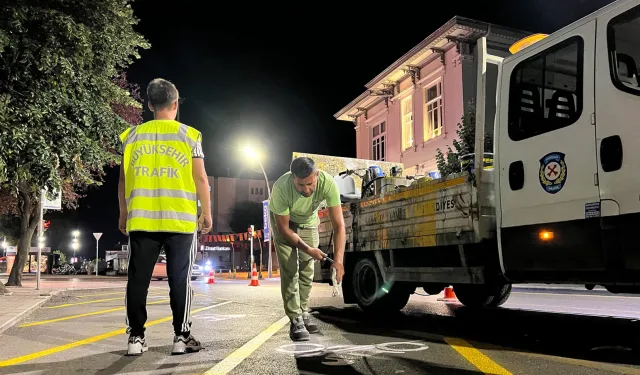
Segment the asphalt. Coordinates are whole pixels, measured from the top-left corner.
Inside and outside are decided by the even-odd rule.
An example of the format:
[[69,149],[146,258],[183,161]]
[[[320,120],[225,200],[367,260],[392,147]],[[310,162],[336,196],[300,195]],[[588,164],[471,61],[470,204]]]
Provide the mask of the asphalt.
[[330,286],[315,284],[312,294],[313,314],[322,331],[306,343],[294,344],[288,339],[288,325],[284,320],[278,280],[261,280],[259,287],[249,287],[247,280],[219,280],[213,286],[197,280],[194,285],[197,294],[193,306],[193,331],[208,349],[199,353],[180,356],[169,356],[173,336],[171,325],[166,281],[153,281],[149,294],[149,325],[147,334],[150,350],[141,357],[125,357],[126,337],[124,333],[123,287],[91,291],[70,291],[53,297],[25,321],[0,335],[0,374],[257,374],[499,374],[640,374],[638,317],[640,313],[640,297],[613,295],[601,290],[589,291],[577,288],[517,287],[509,301],[501,308],[478,311],[468,309],[456,303],[439,302],[437,296],[425,296],[420,288],[402,312],[386,317],[366,315],[356,307],[342,304],[340,297],[332,297]]

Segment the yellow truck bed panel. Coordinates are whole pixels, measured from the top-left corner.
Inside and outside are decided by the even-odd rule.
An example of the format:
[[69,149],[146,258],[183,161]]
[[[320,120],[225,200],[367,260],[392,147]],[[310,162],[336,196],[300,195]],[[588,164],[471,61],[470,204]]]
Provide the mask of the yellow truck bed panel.
[[[357,237],[356,251],[430,247],[468,243],[474,241],[474,226],[472,214],[474,191],[472,183],[468,181],[466,176],[459,176],[442,181],[438,180],[424,182],[399,191],[368,199],[354,204],[357,215],[356,227]],[[321,245],[328,245],[331,227],[328,215],[320,216],[321,223],[320,227]],[[349,210],[349,205],[344,205],[344,210],[347,229],[348,245],[353,242],[353,215]]]

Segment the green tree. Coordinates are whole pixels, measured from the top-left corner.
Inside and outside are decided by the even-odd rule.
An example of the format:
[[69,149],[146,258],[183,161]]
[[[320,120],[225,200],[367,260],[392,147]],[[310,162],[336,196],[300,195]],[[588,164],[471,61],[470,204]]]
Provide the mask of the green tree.
[[150,46],[143,36],[133,30],[138,21],[134,16],[129,0],[6,0],[0,8],[0,83],[0,190],[3,211],[16,214],[20,219],[19,230],[18,254],[7,284],[20,286],[23,268],[37,223],[41,203],[40,192],[44,186],[50,191],[61,191],[63,202],[67,208],[75,209],[80,191],[90,185],[100,185],[104,173],[104,166],[118,164],[118,136],[129,124],[116,112],[118,108],[142,108],[132,95],[130,87],[122,87],[120,72],[139,56],[138,50]]
[[231,209],[229,221],[229,225],[233,232],[238,233],[246,232],[249,227],[253,224],[255,229],[262,229],[263,224],[262,205],[261,203],[250,201],[243,201],[235,204],[235,206]]
[[54,256],[55,255],[59,255],[59,259],[58,263],[61,265],[64,265],[68,263],[66,255],[60,250],[57,250],[53,251]]
[[[443,178],[451,174],[460,173],[461,171],[460,157],[467,154],[474,153],[475,147],[475,127],[476,123],[475,110],[475,102],[470,102],[468,107],[457,126],[456,133],[459,139],[452,141],[455,151],[449,146],[447,146],[446,154],[439,149],[436,150],[436,161],[439,172]],[[493,139],[488,132],[485,136],[485,152],[491,152],[493,149]]]

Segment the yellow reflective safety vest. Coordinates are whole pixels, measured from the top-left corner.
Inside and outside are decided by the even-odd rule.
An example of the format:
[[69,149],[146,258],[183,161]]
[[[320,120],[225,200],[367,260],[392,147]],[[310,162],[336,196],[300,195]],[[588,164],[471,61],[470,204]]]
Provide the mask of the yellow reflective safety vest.
[[123,146],[123,164],[125,179],[125,195],[128,209],[127,232],[139,231],[152,232],[195,233],[197,226],[197,201],[196,188],[192,173],[192,150],[201,139],[201,133],[197,130],[173,120],[153,120],[126,130],[120,136]]

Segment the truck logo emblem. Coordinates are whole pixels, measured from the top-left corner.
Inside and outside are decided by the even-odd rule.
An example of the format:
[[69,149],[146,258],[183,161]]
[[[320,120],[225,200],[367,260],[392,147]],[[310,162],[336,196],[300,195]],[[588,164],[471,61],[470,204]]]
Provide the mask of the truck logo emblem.
[[555,194],[562,190],[566,181],[567,175],[567,168],[565,160],[565,154],[558,152],[552,152],[543,157],[540,161],[539,180],[542,187],[548,194]]

